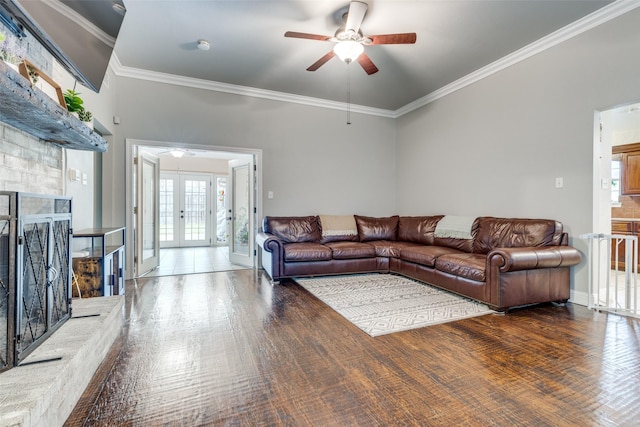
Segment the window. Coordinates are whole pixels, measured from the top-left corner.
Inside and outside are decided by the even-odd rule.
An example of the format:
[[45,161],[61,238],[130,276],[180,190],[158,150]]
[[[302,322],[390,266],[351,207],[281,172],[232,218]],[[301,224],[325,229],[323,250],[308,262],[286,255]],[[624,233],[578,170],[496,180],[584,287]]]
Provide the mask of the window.
[[621,160],[612,160],[611,165],[611,202],[614,204],[620,204],[621,174]]

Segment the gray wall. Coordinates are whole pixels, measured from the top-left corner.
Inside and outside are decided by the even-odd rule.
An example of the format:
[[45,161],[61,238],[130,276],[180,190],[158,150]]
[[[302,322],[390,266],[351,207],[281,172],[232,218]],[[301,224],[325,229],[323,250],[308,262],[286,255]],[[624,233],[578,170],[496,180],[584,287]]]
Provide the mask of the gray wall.
[[[75,150],[66,150],[67,169],[66,174],[70,168],[78,169],[82,173],[87,175],[87,183],[85,184],[81,181],[71,181],[65,175],[65,194],[73,197],[74,209],[73,221],[74,229],[79,230],[97,226],[102,213],[93,212],[96,204],[96,197],[102,197],[96,194],[96,183],[99,187],[103,184],[102,177],[95,173],[95,157],[102,155],[91,151]],[[113,132],[112,116],[115,105],[115,80],[113,72],[110,68],[107,72],[105,82],[102,86],[99,94],[77,84],[76,89],[84,100],[84,105],[87,110],[91,111],[94,117],[94,123],[95,129],[100,131],[104,135],[106,140],[110,143],[109,150],[112,149],[111,139],[109,135]],[[74,87],[74,79],[65,72],[64,77],[60,78],[64,90]],[[115,224],[106,223],[107,226]]]
[[[358,213],[372,215],[387,215],[395,212],[395,181],[396,171],[395,148],[395,120],[373,116],[352,114],[352,125],[346,125],[346,112],[171,85],[122,77],[117,82],[117,105],[115,115],[120,117],[121,123],[115,127],[114,142],[106,155],[111,159],[125,159],[125,139],[134,139],[262,150],[263,215],[299,215],[323,213]],[[114,164],[111,222],[124,224],[125,201],[124,196],[124,164],[110,160]],[[273,191],[274,199],[266,198],[266,191]]]
[[[397,207],[400,214],[431,213],[553,218],[563,222],[575,246],[586,253],[586,244],[578,236],[592,231],[593,211],[594,111],[640,100],[640,30],[640,11],[636,10],[519,63],[398,119],[397,128]],[[584,262],[574,270],[573,290],[582,298],[587,293],[587,272]],[[564,177],[564,188],[555,189],[555,177]]]

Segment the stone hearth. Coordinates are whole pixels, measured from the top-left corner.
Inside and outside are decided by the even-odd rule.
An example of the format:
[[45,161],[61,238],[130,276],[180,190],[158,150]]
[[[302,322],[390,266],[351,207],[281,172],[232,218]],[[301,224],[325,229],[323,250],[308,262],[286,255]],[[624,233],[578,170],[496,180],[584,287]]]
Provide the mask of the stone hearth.
[[66,420],[113,343],[122,330],[123,316],[124,296],[74,299],[72,303],[72,317],[39,346],[18,366],[0,374],[0,426],[61,426]]

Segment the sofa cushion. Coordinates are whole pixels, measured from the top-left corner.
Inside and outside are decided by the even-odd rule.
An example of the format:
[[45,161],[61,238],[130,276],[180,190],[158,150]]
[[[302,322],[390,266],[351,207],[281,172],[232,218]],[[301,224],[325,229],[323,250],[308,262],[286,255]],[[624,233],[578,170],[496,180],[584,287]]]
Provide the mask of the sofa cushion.
[[461,254],[465,252],[453,248],[438,246],[414,246],[405,248],[400,251],[400,259],[430,267],[434,267],[436,259],[440,256],[450,254]]
[[332,242],[324,244],[331,249],[333,259],[344,259],[365,258],[376,257],[376,251],[374,247],[367,243],[343,241],[341,242]]
[[444,217],[440,215],[438,216],[423,216],[415,217],[403,216],[399,217],[398,238],[399,241],[413,242],[428,245],[433,245],[434,241],[434,231],[439,220]]
[[354,215],[356,221],[359,237],[361,242],[364,242],[376,240],[386,240],[393,241],[397,240],[398,221],[400,217],[396,216],[378,218]]
[[283,245],[284,259],[285,262],[316,261],[322,261],[331,260],[332,256],[332,252],[330,248],[319,243],[307,242],[301,243],[291,243]]
[[527,247],[552,246],[560,245],[563,230],[562,224],[554,220],[481,217],[478,220],[478,229],[474,241],[473,252],[485,254],[496,248]]
[[484,282],[486,279],[486,255],[474,253],[463,253],[459,254],[448,254],[439,256],[435,262],[435,268],[440,271],[472,280],[480,282]]
[[274,217],[266,216],[263,221],[263,228],[264,232],[271,233],[286,243],[319,242],[321,238],[321,233],[317,216],[295,217]]
[[366,243],[374,247],[376,256],[381,257],[389,257],[396,258],[400,257],[401,251],[405,248],[419,246],[418,244],[409,242],[392,241],[384,240],[379,240],[375,241],[370,241]]
[[326,243],[336,241],[358,241],[359,239],[357,227],[355,219],[353,215],[319,215],[319,220],[322,238],[321,242]]

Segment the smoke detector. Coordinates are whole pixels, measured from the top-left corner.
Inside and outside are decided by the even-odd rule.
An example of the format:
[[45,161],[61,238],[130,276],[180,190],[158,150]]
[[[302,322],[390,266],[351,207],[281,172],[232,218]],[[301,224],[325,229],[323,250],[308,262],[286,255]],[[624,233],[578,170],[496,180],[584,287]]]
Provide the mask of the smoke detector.
[[210,43],[207,41],[203,39],[201,39],[197,41],[197,48],[200,50],[204,51],[208,51],[210,48]]

